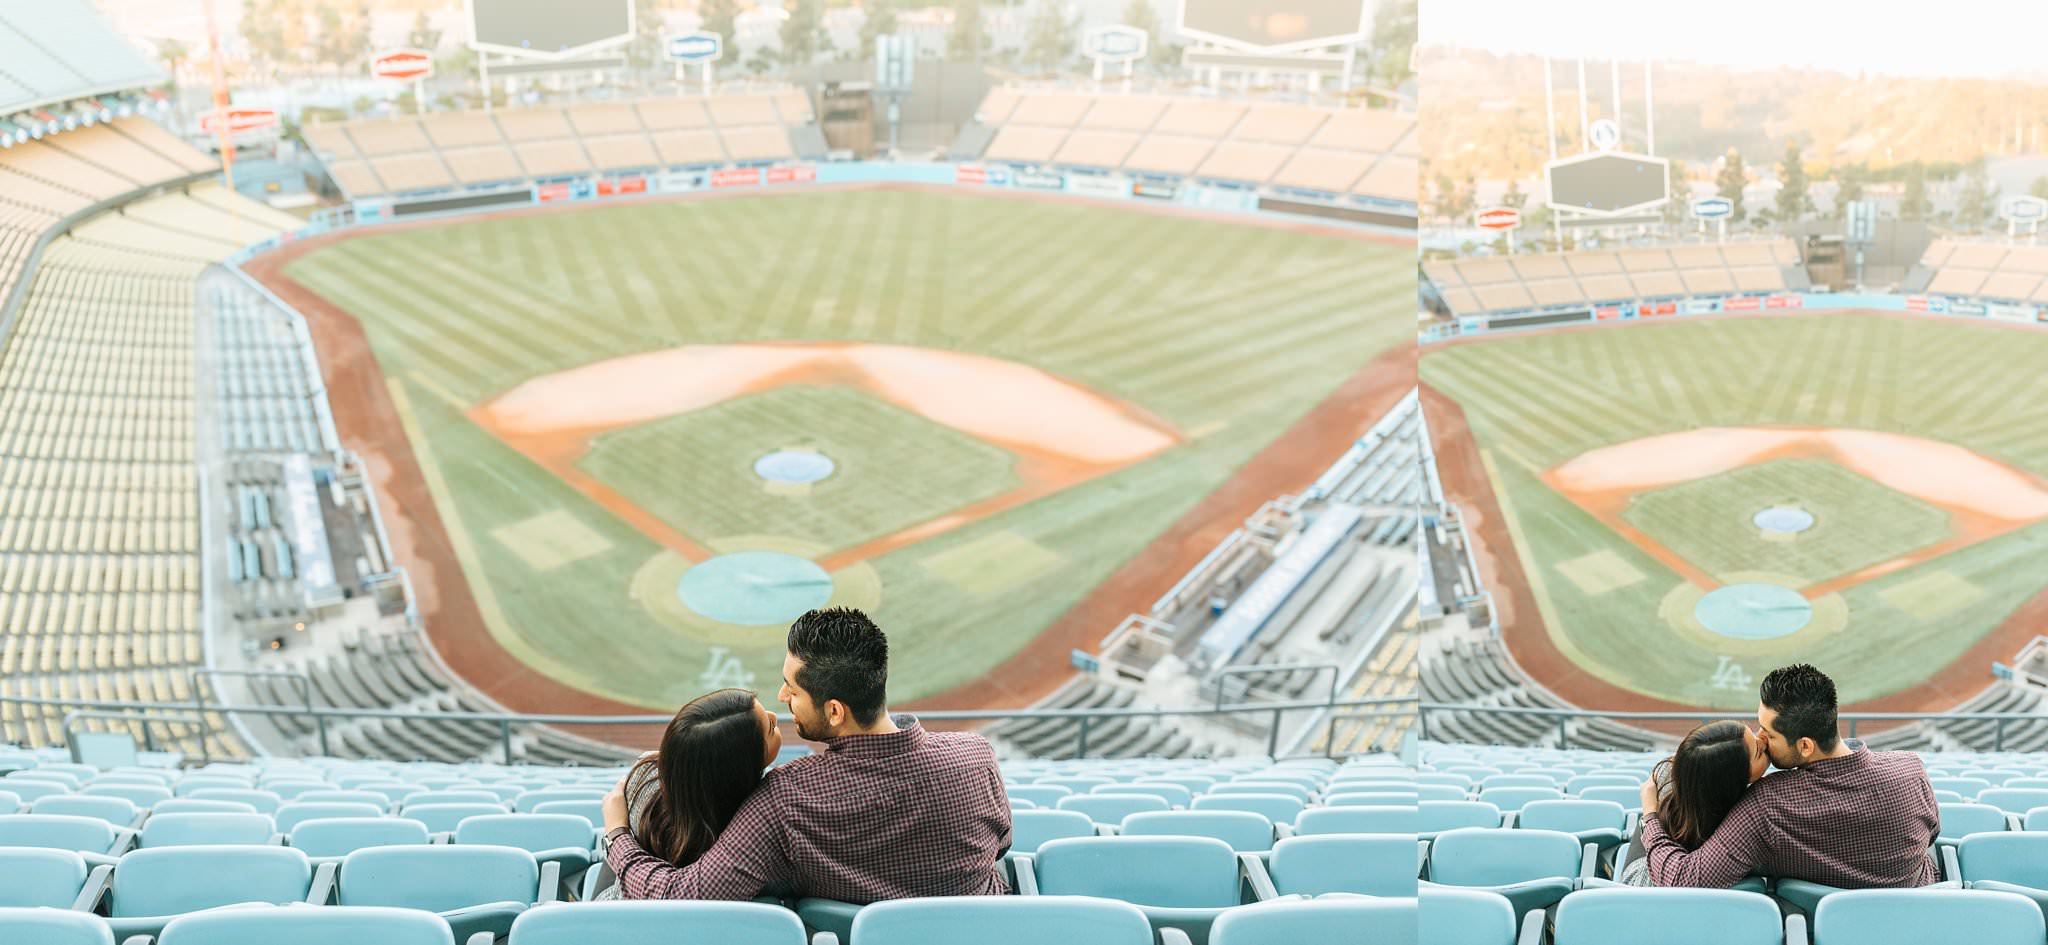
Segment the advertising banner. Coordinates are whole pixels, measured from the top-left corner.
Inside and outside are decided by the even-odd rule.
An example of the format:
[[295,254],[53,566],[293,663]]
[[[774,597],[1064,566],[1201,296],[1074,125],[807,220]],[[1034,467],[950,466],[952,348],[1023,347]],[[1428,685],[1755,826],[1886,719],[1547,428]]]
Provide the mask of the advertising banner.
[[1796,295],[1775,295],[1768,297],[1765,301],[1766,307],[1774,309],[1793,308],[1803,308],[1803,297]]
[[1132,192],[1133,196],[1162,200],[1173,200],[1179,192],[1178,187],[1172,184],[1139,182],[1135,182],[1132,186]]
[[1948,304],[1948,313],[1969,316],[1982,316],[1986,314],[1986,306],[1980,303],[1959,301],[1953,301]]
[[569,185],[565,183],[541,184],[536,191],[538,201],[543,203],[559,201],[568,199],[571,194]]
[[1461,319],[1459,323],[1461,334],[1473,334],[1486,332],[1488,325],[1487,319]]
[[658,191],[668,193],[696,191],[704,189],[708,182],[708,175],[703,172],[664,173],[655,178],[654,182]]
[[988,181],[988,169],[980,165],[968,165],[964,164],[955,167],[955,183],[962,185],[987,185]]
[[1756,297],[1738,297],[1723,300],[1722,307],[1723,311],[1755,311],[1760,310],[1762,300]]
[[648,191],[648,181],[645,177],[634,176],[630,177],[600,180],[597,185],[597,195],[602,196],[609,196],[644,193]]
[[1258,209],[1260,196],[1254,191],[1243,191],[1201,186],[1190,186],[1181,191],[1180,202],[1184,205],[1204,209],[1240,212],[1252,212]]
[[1936,297],[1929,297],[1927,300],[1927,311],[1934,313],[1945,313],[1949,311],[1948,301],[1944,298]]
[[770,184],[811,183],[817,180],[817,171],[815,166],[806,164],[786,167],[775,167],[767,169],[766,182]]
[[738,168],[715,171],[711,176],[711,185],[715,188],[760,185],[762,176],[760,168]]
[[1924,296],[1916,296],[1907,296],[1905,300],[1905,306],[1908,311],[1921,312],[1926,312],[1928,309],[1928,299]]
[[1056,173],[1043,173],[1018,171],[1013,176],[1013,180],[1016,186],[1045,190],[1063,190],[1066,185],[1065,175]]
[[1684,309],[1687,314],[1710,314],[1719,311],[1718,300],[1710,299],[1694,299],[1686,301]]
[[1595,316],[1596,320],[1615,320],[1621,318],[1623,313],[1621,307],[1617,306],[1600,306],[1595,308]]
[[2033,306],[1992,303],[1987,306],[1987,313],[1990,318],[2007,321],[2029,323],[2036,321],[2036,310]]
[[1067,191],[1078,195],[1111,199],[1124,199],[1130,195],[1130,186],[1127,179],[1075,174],[1067,176],[1066,187]]

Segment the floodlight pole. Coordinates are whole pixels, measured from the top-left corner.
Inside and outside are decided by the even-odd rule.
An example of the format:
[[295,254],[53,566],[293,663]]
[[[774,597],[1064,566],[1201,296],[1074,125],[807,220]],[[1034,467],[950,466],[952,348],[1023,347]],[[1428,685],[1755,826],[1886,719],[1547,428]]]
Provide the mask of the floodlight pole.
[[1646,141],[1646,148],[1645,152],[1647,156],[1655,157],[1654,136],[1654,111],[1652,95],[1652,70],[1651,63],[1647,58],[1643,65],[1644,90],[1645,98]]
[[1547,140],[1550,160],[1554,161],[1558,158],[1555,131],[1554,93],[1551,63],[1547,56],[1543,61]]
[[1587,95],[1585,60],[1581,58],[1577,63],[1578,95],[1578,108],[1581,136],[1582,153],[1591,152]]
[[1620,62],[1617,58],[1611,62],[1611,97],[1613,112],[1612,119],[1616,124],[1618,131],[1622,125],[1622,114],[1620,76]]
[[492,89],[488,71],[488,50],[477,49],[480,84],[482,90],[483,110],[487,115],[492,111]]

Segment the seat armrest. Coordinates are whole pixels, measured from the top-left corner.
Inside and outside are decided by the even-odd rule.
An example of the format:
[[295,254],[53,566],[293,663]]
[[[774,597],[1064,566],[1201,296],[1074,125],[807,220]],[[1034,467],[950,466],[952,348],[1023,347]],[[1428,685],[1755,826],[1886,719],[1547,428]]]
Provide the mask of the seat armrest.
[[538,887],[534,903],[545,903],[558,900],[561,877],[562,863],[552,860],[540,863]]
[[317,905],[327,905],[333,897],[335,882],[339,864],[335,862],[326,862],[318,865],[305,902]]
[[114,867],[110,865],[94,865],[70,910],[90,913],[96,912],[100,903],[109,891]]
[[136,848],[139,842],[139,831],[131,828],[114,827],[116,837],[115,842],[109,850],[108,855],[116,858]]
[[2006,830],[2012,832],[2019,832],[2024,830],[2024,822],[2022,817],[2016,814],[2008,813],[2005,814]]
[[1542,945],[1546,914],[1545,910],[1540,908],[1528,911],[1517,934],[1516,945]]
[[837,934],[827,931],[820,931],[814,934],[810,941],[810,945],[839,945],[839,940]]
[[1292,824],[1287,824],[1283,823],[1275,825],[1276,839],[1286,839],[1294,836],[1294,828]]
[[1502,827],[1508,829],[1514,828],[1519,818],[1519,811],[1507,811],[1502,813]]
[[1942,878],[1946,880],[1961,881],[1959,861],[1956,846],[1943,846],[1939,848],[1942,873]]
[[472,934],[463,945],[494,945],[495,937],[492,932],[484,931],[480,931]]
[[1599,862],[1599,844],[1591,842],[1583,843],[1580,868],[1578,875],[1578,879],[1583,882],[1596,876]]
[[1419,877],[1427,867],[1430,845],[1430,841],[1426,840],[1418,840],[1418,849],[1417,872]]
[[1186,932],[1177,928],[1167,927],[1162,927],[1157,930],[1159,945],[1191,945],[1191,941]]
[[1277,899],[1279,895],[1274,885],[1266,866],[1256,854],[1248,853],[1239,853],[1238,857],[1243,885],[1249,886],[1252,895],[1251,902],[1263,902]]
[[1030,854],[1012,854],[1013,868],[1016,874],[1016,894],[1022,896],[1036,896],[1040,895],[1035,873],[1035,860]]
[[1808,945],[1809,939],[1807,927],[1808,921],[1806,915],[1794,914],[1785,918],[1785,945]]
[[127,938],[118,940],[119,945],[153,945],[154,937],[149,935],[135,935]]

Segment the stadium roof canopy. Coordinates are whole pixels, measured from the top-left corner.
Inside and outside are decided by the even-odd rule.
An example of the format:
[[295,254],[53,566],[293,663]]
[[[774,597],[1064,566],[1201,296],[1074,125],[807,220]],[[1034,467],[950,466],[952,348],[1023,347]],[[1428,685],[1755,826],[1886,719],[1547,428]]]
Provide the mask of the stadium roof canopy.
[[33,0],[29,2],[0,4],[0,116],[73,100],[124,91],[165,81],[165,72],[116,34],[93,8],[89,0]]

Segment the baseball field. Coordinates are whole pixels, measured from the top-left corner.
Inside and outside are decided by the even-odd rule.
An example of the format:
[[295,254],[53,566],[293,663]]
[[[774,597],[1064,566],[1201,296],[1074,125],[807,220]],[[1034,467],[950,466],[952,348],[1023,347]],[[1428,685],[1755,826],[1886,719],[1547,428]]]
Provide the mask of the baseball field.
[[[1312,227],[1260,225],[1091,204],[916,189],[844,189],[749,195],[474,218],[353,235],[252,268],[311,318],[338,415],[373,441],[365,450],[439,651],[487,692],[527,709],[555,705],[507,696],[540,679],[612,705],[666,710],[712,686],[777,687],[787,619],[813,605],[848,604],[870,609],[892,637],[892,700],[902,704],[971,685],[1011,658],[1382,354],[1411,341],[1413,249]],[[434,613],[471,597],[489,635],[468,638]],[[1326,466],[1359,426],[1301,464]],[[428,554],[444,533],[459,575]],[[1255,483],[1277,494],[1303,483]]]
[[1845,700],[1873,706],[1946,707],[1990,683],[1990,668],[2048,625],[2048,374],[2048,332],[1863,313],[1633,325],[1493,338],[1428,350],[1420,364],[1447,482],[1472,513],[1510,652],[1538,679],[1579,704],[1604,708],[1751,707],[1757,678],[1775,666],[1803,659],[1832,672]]

